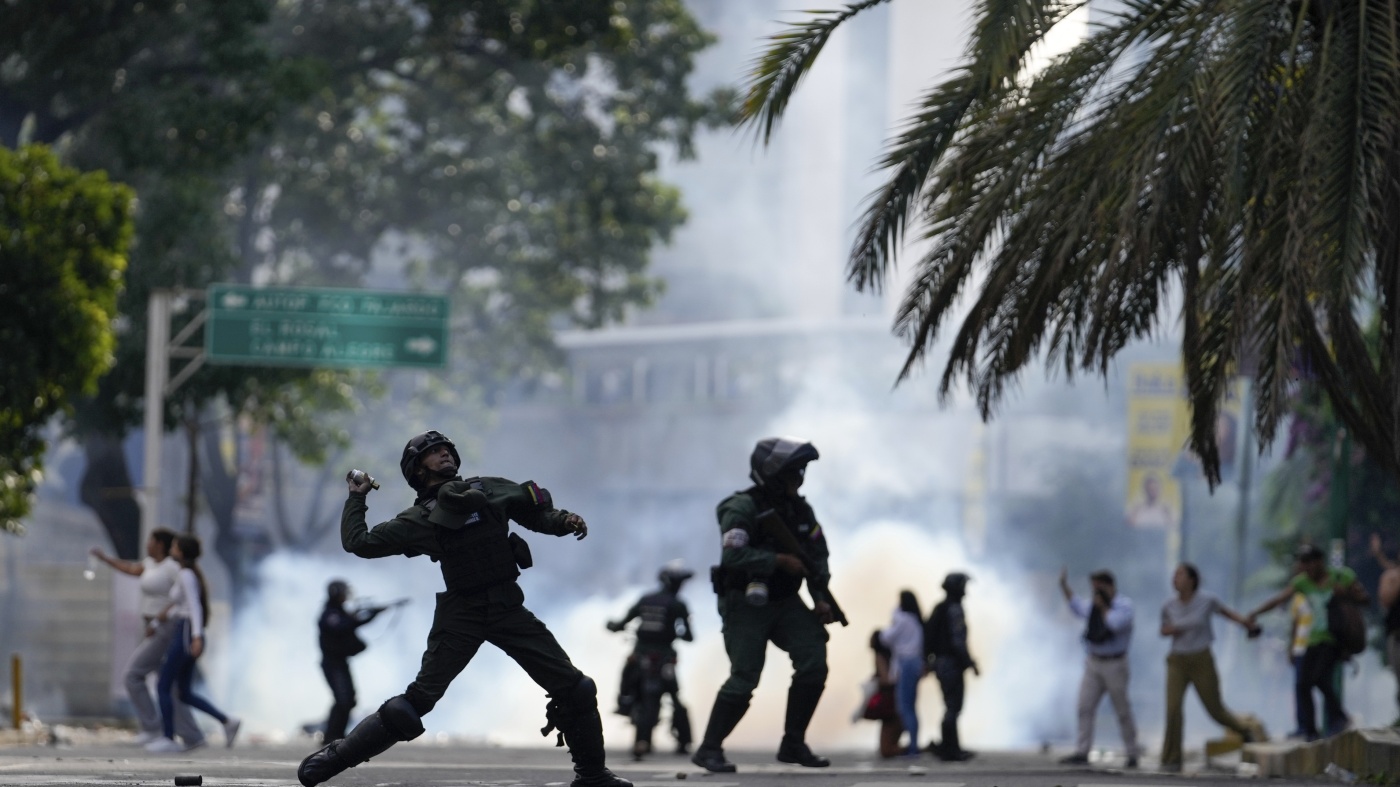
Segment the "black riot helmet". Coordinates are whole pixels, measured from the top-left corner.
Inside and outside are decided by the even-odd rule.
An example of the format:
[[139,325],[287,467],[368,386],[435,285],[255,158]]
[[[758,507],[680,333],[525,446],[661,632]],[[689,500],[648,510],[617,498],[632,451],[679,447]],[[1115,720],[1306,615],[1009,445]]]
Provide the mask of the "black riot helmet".
[[942,584],[942,588],[951,596],[955,596],[960,597],[965,594],[966,586],[967,582],[971,579],[969,575],[961,572],[952,572],[947,575]]
[[330,582],[327,587],[328,600],[342,604],[349,598],[349,585],[343,580],[337,579]]
[[659,572],[658,577],[663,586],[672,592],[677,592],[685,581],[693,576],[694,572],[685,567],[680,558],[666,563]]
[[405,479],[412,488],[418,489],[415,477],[421,456],[431,448],[441,445],[446,445],[459,468],[461,463],[459,454],[452,441],[440,432],[430,430],[415,436],[409,440],[404,449],[401,460],[401,470]]
[[820,458],[817,449],[810,443],[792,437],[771,437],[759,440],[750,458],[751,469],[750,476],[755,483],[763,486],[785,472],[802,468],[809,462]]

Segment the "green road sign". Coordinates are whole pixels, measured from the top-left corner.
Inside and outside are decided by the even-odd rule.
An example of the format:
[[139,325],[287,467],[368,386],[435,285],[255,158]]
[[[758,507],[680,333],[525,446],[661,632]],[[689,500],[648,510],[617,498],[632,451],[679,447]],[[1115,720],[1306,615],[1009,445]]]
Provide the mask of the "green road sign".
[[449,300],[446,296],[342,289],[277,288],[220,284],[208,289],[209,320],[204,332],[206,356],[208,363],[275,366],[374,367],[401,366],[443,368],[447,360]]

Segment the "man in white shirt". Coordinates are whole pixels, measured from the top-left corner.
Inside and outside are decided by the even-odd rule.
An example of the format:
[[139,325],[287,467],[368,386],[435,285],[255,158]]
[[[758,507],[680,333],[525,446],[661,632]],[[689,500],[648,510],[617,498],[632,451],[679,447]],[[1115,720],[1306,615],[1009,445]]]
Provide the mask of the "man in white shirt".
[[1139,752],[1136,726],[1128,694],[1129,672],[1128,653],[1133,627],[1133,607],[1130,599],[1117,593],[1114,575],[1105,569],[1090,574],[1093,591],[1092,600],[1074,596],[1068,582],[1066,569],[1060,575],[1060,588],[1073,613],[1088,622],[1082,639],[1086,652],[1085,668],[1078,696],[1078,733],[1075,753],[1061,759],[1062,764],[1081,765],[1089,763],[1088,755],[1092,745],[1095,714],[1103,695],[1107,693],[1115,710],[1126,750],[1126,768],[1137,768]]

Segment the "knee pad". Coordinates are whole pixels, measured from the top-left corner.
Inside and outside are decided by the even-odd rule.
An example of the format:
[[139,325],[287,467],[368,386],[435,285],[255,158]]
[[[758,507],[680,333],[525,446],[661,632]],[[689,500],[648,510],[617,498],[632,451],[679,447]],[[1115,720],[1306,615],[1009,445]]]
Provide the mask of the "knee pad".
[[400,741],[407,741],[412,740],[421,735],[424,731],[420,716],[405,696],[399,695],[385,702],[378,710],[381,719],[397,736]]

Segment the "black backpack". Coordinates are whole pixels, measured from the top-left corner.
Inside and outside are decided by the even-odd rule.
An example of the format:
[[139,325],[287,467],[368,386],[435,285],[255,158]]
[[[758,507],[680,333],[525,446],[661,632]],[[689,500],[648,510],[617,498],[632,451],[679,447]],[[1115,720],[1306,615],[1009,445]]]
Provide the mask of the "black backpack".
[[949,630],[947,610],[947,601],[938,603],[931,612],[925,624],[924,633],[925,655],[926,659],[943,655],[951,655],[952,651],[951,634]]
[[1334,590],[1329,599],[1326,607],[1328,631],[1334,639],[1340,654],[1344,659],[1357,655],[1365,650],[1367,635],[1363,604],[1343,597]]

